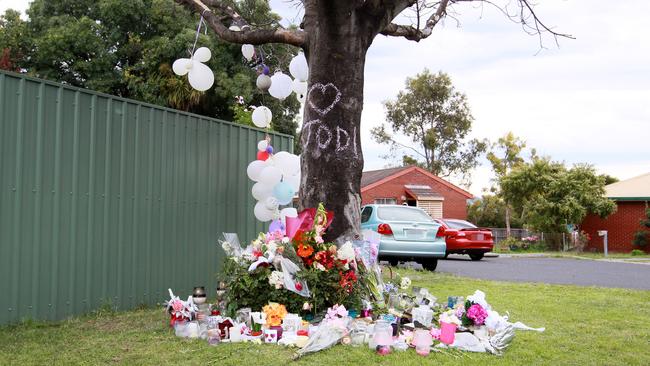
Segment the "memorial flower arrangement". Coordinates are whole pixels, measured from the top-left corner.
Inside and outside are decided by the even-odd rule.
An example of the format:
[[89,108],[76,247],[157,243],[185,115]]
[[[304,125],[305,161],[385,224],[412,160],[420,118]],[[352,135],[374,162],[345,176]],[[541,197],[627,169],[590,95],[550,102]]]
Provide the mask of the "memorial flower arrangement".
[[316,314],[338,303],[349,308],[360,308],[363,298],[369,298],[367,287],[359,281],[363,274],[357,262],[357,250],[352,242],[347,242],[339,247],[333,243],[326,242],[324,238],[327,229],[334,217],[320,204],[317,209],[309,209],[302,212],[295,218],[287,217],[285,223],[278,221],[272,223],[267,233],[262,233],[244,248],[232,237],[220,243],[226,254],[221,278],[228,290],[226,295],[227,307],[226,312],[231,315],[238,309],[246,307],[260,309],[270,302],[283,304],[291,313]]

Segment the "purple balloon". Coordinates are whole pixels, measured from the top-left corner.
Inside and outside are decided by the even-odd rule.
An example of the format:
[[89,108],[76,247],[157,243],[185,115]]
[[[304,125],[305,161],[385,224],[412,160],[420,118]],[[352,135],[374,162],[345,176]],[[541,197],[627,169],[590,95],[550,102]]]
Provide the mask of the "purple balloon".
[[264,65],[263,66],[263,74],[268,75],[270,74],[270,70],[268,66]]
[[269,227],[269,232],[282,231],[280,232],[285,233],[285,228],[281,221],[282,220],[276,220],[272,222]]
[[266,151],[267,153],[272,154],[273,154],[273,147],[269,145],[268,147],[267,145]]

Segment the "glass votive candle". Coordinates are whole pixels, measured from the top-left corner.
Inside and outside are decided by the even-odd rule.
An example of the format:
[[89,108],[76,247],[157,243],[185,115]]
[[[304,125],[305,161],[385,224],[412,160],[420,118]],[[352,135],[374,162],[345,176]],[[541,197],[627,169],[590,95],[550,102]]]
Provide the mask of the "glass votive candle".
[[390,323],[384,320],[380,320],[376,322],[374,329],[373,343],[376,345],[378,353],[382,355],[390,353],[390,347],[393,343],[393,339],[392,335],[393,333],[393,329]]
[[417,329],[414,334],[413,343],[416,349],[416,353],[423,356],[427,356],[430,352],[430,346],[432,345],[433,341],[432,335],[428,329]]

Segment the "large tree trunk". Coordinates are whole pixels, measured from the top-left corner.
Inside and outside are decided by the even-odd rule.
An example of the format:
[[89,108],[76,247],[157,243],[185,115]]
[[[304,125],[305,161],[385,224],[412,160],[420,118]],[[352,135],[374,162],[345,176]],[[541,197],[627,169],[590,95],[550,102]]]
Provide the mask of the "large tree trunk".
[[322,1],[312,7],[306,7],[304,26],[309,35],[306,51],[310,71],[308,96],[305,105],[301,141],[303,151],[301,155],[302,177],[300,197],[301,208],[316,207],[321,201],[327,209],[334,212],[335,216],[326,238],[341,242],[360,237],[360,183],[363,167],[363,159],[360,137],[360,123],[363,104],[364,69],[366,52],[376,33],[364,23],[362,15],[356,13],[353,7],[341,6],[341,2]]

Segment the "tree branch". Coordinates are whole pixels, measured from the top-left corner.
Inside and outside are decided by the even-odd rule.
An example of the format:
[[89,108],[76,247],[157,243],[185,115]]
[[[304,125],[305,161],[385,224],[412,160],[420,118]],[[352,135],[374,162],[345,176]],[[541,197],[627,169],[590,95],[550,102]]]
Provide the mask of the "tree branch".
[[509,19],[522,25],[525,31],[530,34],[535,34],[539,36],[541,41],[542,33],[550,33],[555,39],[557,44],[557,37],[576,39],[571,35],[557,32],[543,23],[534,10],[534,5],[528,0],[515,0],[519,11],[516,13],[512,13],[507,10],[507,6],[501,6],[497,4],[492,0],[441,0],[435,12],[431,15],[422,29],[417,26],[401,25],[393,23],[388,24],[380,34],[388,36],[404,37],[409,40],[419,41],[430,36],[433,29],[439,21],[448,15],[448,9],[451,9],[451,5],[459,3],[467,3],[471,2],[491,5],[500,11]]
[[[434,27],[446,14],[447,7],[450,0],[442,0],[437,9],[428,19],[423,29],[417,27],[402,25],[391,23],[382,31],[380,33],[387,36],[403,37],[409,40],[412,40],[417,42],[430,36]],[[419,25],[419,18],[418,23]]]
[[231,7],[218,0],[174,0],[178,3],[186,6],[203,16],[206,22],[215,33],[223,40],[231,43],[259,45],[269,43],[281,43],[301,47],[305,46],[306,34],[303,30],[288,30],[283,28],[271,29],[259,29],[253,30],[249,27],[245,27],[240,31],[232,31],[223,23],[223,19],[216,14],[206,3],[213,7],[222,14],[231,19],[238,25],[245,26],[249,24]]

